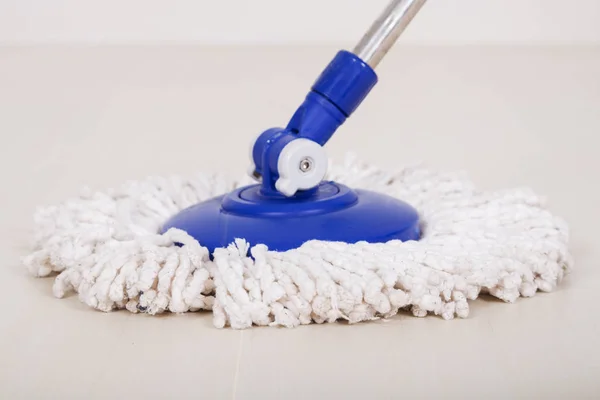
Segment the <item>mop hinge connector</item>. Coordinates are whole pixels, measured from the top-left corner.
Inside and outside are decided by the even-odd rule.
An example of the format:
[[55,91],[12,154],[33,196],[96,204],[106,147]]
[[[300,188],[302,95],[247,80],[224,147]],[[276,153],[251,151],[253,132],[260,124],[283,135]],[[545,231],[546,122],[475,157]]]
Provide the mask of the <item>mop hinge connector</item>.
[[315,82],[304,101],[291,118],[286,128],[273,128],[263,132],[251,146],[251,162],[250,175],[261,182],[263,194],[293,196],[302,191],[310,191],[317,187],[325,177],[328,165],[327,157],[323,147],[340,126],[355,111],[377,82],[377,76],[373,69],[353,53],[341,50],[328,65]]

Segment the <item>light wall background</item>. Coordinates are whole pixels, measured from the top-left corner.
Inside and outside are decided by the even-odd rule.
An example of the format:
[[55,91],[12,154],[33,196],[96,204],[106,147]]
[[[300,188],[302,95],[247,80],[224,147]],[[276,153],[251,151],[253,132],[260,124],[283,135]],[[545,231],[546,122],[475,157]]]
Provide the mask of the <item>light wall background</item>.
[[[275,43],[322,44],[355,43],[386,4],[388,0],[0,0],[0,44],[78,43],[127,44],[181,43],[218,44],[271,44]],[[600,43],[600,0],[430,0],[402,38],[405,43],[436,44],[534,43],[538,44],[573,43]]]

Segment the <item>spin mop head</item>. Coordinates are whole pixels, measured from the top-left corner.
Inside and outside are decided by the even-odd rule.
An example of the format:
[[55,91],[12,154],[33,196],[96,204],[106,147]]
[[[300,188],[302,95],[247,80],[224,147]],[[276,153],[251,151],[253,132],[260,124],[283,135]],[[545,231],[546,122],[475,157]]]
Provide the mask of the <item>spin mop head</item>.
[[24,262],[37,277],[58,272],[53,291],[58,298],[74,290],[87,305],[103,311],[122,309],[150,314],[212,310],[216,327],[247,328],[254,324],[294,327],[301,324],[332,322],[343,319],[353,323],[392,316],[404,308],[419,317],[431,313],[449,319],[468,316],[468,299],[475,300],[482,291],[510,303],[540,291],[552,291],[571,268],[567,226],[543,207],[543,201],[528,189],[489,193],[477,191],[465,176],[412,167],[391,174],[349,159],[345,165],[329,168],[323,146],[356,109],[377,82],[374,68],[425,0],[394,0],[353,52],[340,51],[321,74],[285,128],[272,128],[262,133],[252,145],[250,175],[259,183],[250,185],[213,176],[154,178],[126,184],[116,190],[93,193],[89,191],[60,205],[41,209],[36,214],[35,250]]
[[349,159],[345,164],[331,167],[328,177],[349,186],[377,191],[407,201],[417,209],[421,220],[422,235],[419,241],[390,241],[385,243],[309,241],[298,248],[282,252],[271,251],[259,243],[251,247],[241,238],[225,248],[216,248],[211,261],[209,251],[184,231],[174,229],[158,234],[163,223],[181,210],[245,184],[214,176],[155,178],[125,184],[116,190],[92,193],[88,191],[60,205],[39,209],[36,215],[35,251],[24,261],[34,275],[45,276],[58,272],[53,289],[58,298],[70,291],[77,292],[81,301],[101,311],[120,309],[151,314],[211,310],[217,327],[247,328],[254,324],[293,327],[302,324],[332,322],[341,319],[356,322],[391,317],[400,310],[410,310],[414,316],[439,315],[446,319],[469,316],[468,300],[475,300],[480,293],[487,293],[507,302],[553,290],[572,266],[566,224],[545,209],[541,198],[528,189],[480,193],[463,174],[433,172],[423,168],[407,168],[393,174]]

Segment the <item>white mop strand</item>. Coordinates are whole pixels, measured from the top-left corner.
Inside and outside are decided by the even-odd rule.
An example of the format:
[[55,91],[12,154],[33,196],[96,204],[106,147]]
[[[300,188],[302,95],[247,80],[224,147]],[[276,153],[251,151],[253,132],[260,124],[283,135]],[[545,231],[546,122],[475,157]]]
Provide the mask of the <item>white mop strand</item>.
[[[53,288],[55,296],[62,297],[69,291],[77,292],[82,302],[102,311],[121,309],[152,314],[212,310],[216,327],[247,328],[254,324],[293,327],[303,324],[330,322],[343,319],[353,323],[392,316],[403,308],[420,317],[433,313],[447,319],[469,316],[468,300],[475,300],[482,291],[507,302],[534,295],[538,290],[548,292],[553,290],[573,265],[568,246],[568,226],[545,209],[542,199],[527,189],[479,193],[465,176],[458,174],[436,173],[423,168],[407,168],[396,173],[387,173],[349,158],[344,165],[332,166],[329,178],[353,187],[376,190],[405,200],[418,209],[423,225],[423,238],[419,241],[378,244],[311,241],[296,249],[284,252],[269,251],[263,244],[250,248],[243,238],[215,251],[212,262],[207,249],[183,231],[171,230],[163,235],[157,234],[162,223],[180,210],[246,183],[229,181],[217,176],[150,178],[140,182],[130,182],[115,190],[94,193],[88,190],[58,206],[40,208],[35,215],[35,250],[23,260],[35,276],[46,276],[58,271]],[[245,256],[249,249],[253,258]]]

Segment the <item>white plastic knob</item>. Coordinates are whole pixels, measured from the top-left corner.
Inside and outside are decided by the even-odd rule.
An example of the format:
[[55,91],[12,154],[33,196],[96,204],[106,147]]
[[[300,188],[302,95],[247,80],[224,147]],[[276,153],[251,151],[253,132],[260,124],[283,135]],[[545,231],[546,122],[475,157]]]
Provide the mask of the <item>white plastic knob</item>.
[[324,148],[317,143],[311,140],[303,138],[299,138],[288,143],[281,152],[278,159],[278,168],[279,178],[275,184],[276,189],[287,197],[292,196],[299,190],[307,190],[318,186],[325,176],[327,172],[328,162],[326,153]]

